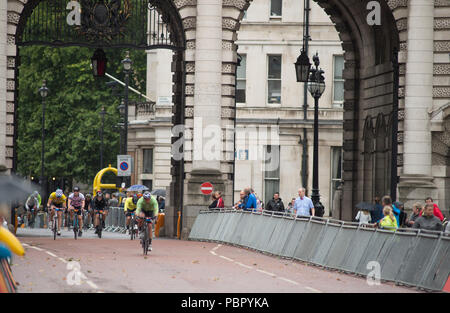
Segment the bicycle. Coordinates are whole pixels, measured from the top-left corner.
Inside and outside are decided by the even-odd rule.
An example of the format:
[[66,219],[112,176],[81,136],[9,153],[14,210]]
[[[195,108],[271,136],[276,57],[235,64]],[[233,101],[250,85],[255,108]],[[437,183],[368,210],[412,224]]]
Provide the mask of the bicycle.
[[83,224],[83,228],[84,230],[88,230],[89,228],[89,217],[90,217],[88,212],[85,210],[83,210],[82,213]]
[[133,212],[131,213],[130,226],[129,224],[130,230],[130,234],[131,240],[134,240],[136,238],[137,234],[137,224],[135,212]]
[[149,217],[144,217],[146,218],[141,218],[145,220],[144,221],[143,226],[144,236],[141,243],[142,245],[143,250],[143,254],[146,255],[148,254],[149,245],[150,245],[152,241],[151,234],[149,234],[148,224],[151,223],[153,219]]
[[103,227],[103,210],[96,210],[95,214],[99,215],[98,216],[98,225],[96,226],[97,230],[98,237],[101,238],[102,231]]
[[56,240],[58,225],[58,211],[62,211],[62,210],[58,208],[54,208],[55,212],[53,218],[53,227],[52,231],[53,229],[54,240]]
[[78,214],[77,214],[80,209],[74,208],[73,226],[74,236],[75,240],[77,240],[79,228],[79,225]]

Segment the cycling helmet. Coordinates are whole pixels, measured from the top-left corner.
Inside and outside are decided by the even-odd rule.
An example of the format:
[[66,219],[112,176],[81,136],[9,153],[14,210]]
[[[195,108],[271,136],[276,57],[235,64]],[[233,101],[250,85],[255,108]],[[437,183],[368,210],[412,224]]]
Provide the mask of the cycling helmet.
[[100,190],[98,191],[97,191],[96,195],[99,196],[103,196],[103,194],[101,190]]
[[56,197],[58,198],[62,197],[63,193],[64,192],[60,189],[57,189],[55,192]]
[[143,195],[144,199],[150,199],[151,198],[151,194],[149,192],[145,192]]
[[32,194],[32,196],[37,197],[39,195],[38,191],[34,191]]
[[133,195],[132,198],[133,203],[136,204],[138,200],[139,199],[137,195]]
[[73,189],[74,192],[79,192],[80,190],[81,189],[77,186],[76,185]]
[[85,197],[87,198],[91,198],[92,196],[92,195],[88,193],[88,195],[87,193]]

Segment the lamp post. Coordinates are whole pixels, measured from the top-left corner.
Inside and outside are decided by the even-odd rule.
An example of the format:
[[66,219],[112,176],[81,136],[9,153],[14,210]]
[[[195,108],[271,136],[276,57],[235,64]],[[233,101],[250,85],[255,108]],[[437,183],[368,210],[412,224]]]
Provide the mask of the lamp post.
[[104,106],[102,106],[102,110],[99,113],[101,117],[101,132],[100,136],[101,140],[100,155],[100,171],[103,167],[103,155],[104,137],[104,118],[106,114],[106,112]]
[[[129,50],[128,52],[127,50],[125,59],[122,60],[123,70],[123,71],[125,75],[125,83],[124,98],[123,105],[125,106],[124,111],[124,137],[122,143],[123,143],[123,147],[121,153],[123,155],[127,154],[128,132],[128,98],[129,78],[132,66],[132,59],[131,61],[129,54]],[[125,180],[128,186],[128,181],[129,177],[126,177]]]
[[315,67],[311,68],[307,55],[302,50],[302,53],[295,64],[297,77],[297,81],[307,83],[308,90],[315,101],[314,112],[314,140],[313,163],[313,179],[311,199],[314,205],[316,214],[324,212],[323,206],[320,202],[318,167],[318,128],[318,112],[319,100],[325,89],[324,72],[323,70],[319,68],[320,62],[318,54],[314,55],[313,60]]
[[40,178],[41,182],[41,186],[43,189],[45,199],[47,196],[47,183],[45,179],[44,167],[45,167],[44,163],[45,159],[44,160],[45,144],[45,98],[48,96],[49,90],[46,86],[46,80],[43,80],[43,84],[42,85],[39,89],[39,94],[41,95],[42,99],[42,129],[41,150],[41,176]]

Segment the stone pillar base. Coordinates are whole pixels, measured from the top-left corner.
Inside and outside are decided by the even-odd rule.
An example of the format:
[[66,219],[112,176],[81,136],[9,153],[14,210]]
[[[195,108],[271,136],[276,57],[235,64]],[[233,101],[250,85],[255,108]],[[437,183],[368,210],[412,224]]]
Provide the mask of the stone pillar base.
[[417,202],[424,204],[427,197],[430,197],[434,199],[438,197],[438,191],[437,187],[433,182],[433,177],[424,176],[418,175],[403,175],[400,177],[400,181],[398,185],[399,197],[399,201],[404,202],[404,207],[407,211],[411,211],[414,203]]
[[223,174],[218,170],[205,169],[203,170],[195,170],[187,174],[184,187],[184,204],[182,214],[182,220],[181,239],[187,239],[191,229],[200,210],[208,209],[208,207],[212,202],[211,195],[205,195],[201,193],[201,185],[206,182],[210,182],[213,186],[213,192],[217,191],[221,192],[226,204],[232,193],[232,182],[225,177],[228,176]]

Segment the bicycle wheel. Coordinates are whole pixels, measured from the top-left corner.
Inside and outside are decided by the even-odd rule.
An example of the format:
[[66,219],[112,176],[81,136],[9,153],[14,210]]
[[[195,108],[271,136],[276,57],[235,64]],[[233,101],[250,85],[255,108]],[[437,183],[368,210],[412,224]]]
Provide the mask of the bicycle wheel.
[[58,217],[57,219],[57,214],[55,211],[55,215],[53,219],[53,226],[54,240],[56,240],[57,230],[57,225]]
[[131,240],[134,240],[135,236],[135,222],[133,218],[132,218],[130,222],[129,228],[130,227]]
[[98,225],[97,224],[98,233],[98,237],[101,238],[102,234],[102,216],[103,215],[99,214]]
[[144,234],[143,247],[143,251],[144,255],[147,255],[148,251],[149,242],[149,238],[148,225],[146,224],[143,226],[145,227]]
[[76,215],[74,218],[74,223],[73,227],[74,235],[75,240],[77,240],[78,232],[78,219]]

